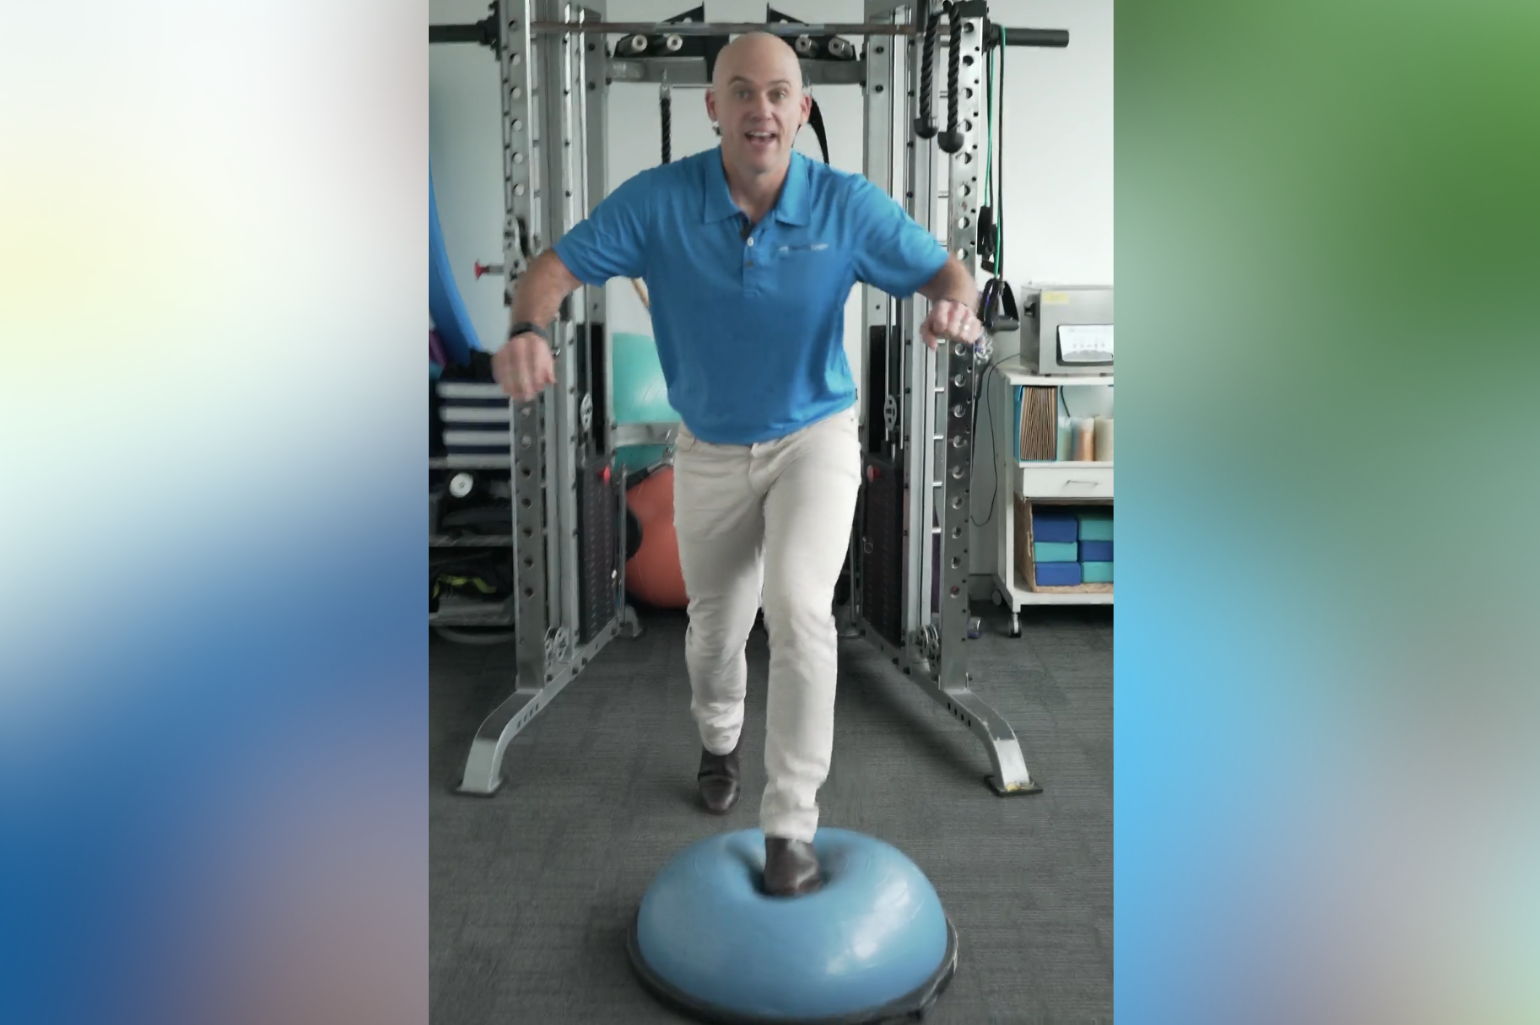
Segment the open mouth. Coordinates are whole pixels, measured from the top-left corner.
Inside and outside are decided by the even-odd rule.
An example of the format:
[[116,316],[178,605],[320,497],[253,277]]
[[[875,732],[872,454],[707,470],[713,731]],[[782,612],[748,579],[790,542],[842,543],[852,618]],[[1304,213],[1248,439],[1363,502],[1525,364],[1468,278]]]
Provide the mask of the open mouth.
[[767,147],[773,145],[777,137],[775,133],[771,132],[752,131],[745,134],[751,145]]

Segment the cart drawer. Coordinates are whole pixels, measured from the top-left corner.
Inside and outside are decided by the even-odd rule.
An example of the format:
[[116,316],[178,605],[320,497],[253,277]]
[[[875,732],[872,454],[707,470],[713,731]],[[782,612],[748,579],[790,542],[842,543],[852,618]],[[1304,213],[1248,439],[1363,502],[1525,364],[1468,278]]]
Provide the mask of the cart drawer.
[[1111,500],[1113,496],[1113,469],[1111,465],[1045,463],[1041,465],[1020,466],[1016,493],[1023,497],[1039,499],[1093,500]]

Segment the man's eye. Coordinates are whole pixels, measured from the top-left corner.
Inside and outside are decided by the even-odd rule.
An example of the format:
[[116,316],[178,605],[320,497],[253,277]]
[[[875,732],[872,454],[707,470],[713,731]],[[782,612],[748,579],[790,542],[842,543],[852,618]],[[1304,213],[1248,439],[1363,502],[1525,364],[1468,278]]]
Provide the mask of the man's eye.
[[735,95],[739,100],[747,99],[749,95],[746,90],[739,90]]
[[776,102],[779,102],[785,98],[787,94],[783,91],[778,90],[772,94],[773,98]]

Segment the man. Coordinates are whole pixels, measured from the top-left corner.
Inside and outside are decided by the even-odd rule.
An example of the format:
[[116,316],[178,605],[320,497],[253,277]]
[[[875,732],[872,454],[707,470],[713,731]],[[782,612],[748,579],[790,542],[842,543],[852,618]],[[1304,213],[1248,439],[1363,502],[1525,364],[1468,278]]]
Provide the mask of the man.
[[831,599],[847,550],[861,472],[854,385],[842,345],[845,301],[859,280],[903,298],[917,291],[933,302],[922,330],[925,341],[977,341],[976,289],[970,273],[888,196],[859,176],[836,171],[793,152],[793,140],[811,110],[795,52],[779,37],[757,32],[734,40],[719,55],[705,105],[721,136],[721,147],[637,174],[600,203],[593,213],[532,262],[516,292],[510,340],[492,360],[496,378],[513,400],[530,400],[555,380],[551,353],[539,326],[550,323],[568,292],[620,276],[646,280],[658,350],[672,405],[682,417],[675,455],[675,521],[689,605],[686,650],[695,716],[704,747],[698,778],[702,801],[711,813],[727,814],[739,797],[747,638],[762,604],[770,643],[766,770],[760,822],[766,838],[765,889],[778,897],[814,892],[821,884],[813,840],[818,820],[817,791],[826,779],[831,759],[838,646]]

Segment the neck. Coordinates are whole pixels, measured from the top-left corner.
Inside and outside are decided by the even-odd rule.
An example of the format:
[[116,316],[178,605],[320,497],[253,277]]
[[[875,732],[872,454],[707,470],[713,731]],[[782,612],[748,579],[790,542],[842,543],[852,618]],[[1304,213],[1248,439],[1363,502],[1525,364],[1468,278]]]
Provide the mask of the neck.
[[743,175],[733,169],[723,154],[723,164],[730,195],[734,203],[755,223],[762,219],[774,206],[788,174],[790,161],[775,169],[760,175]]

